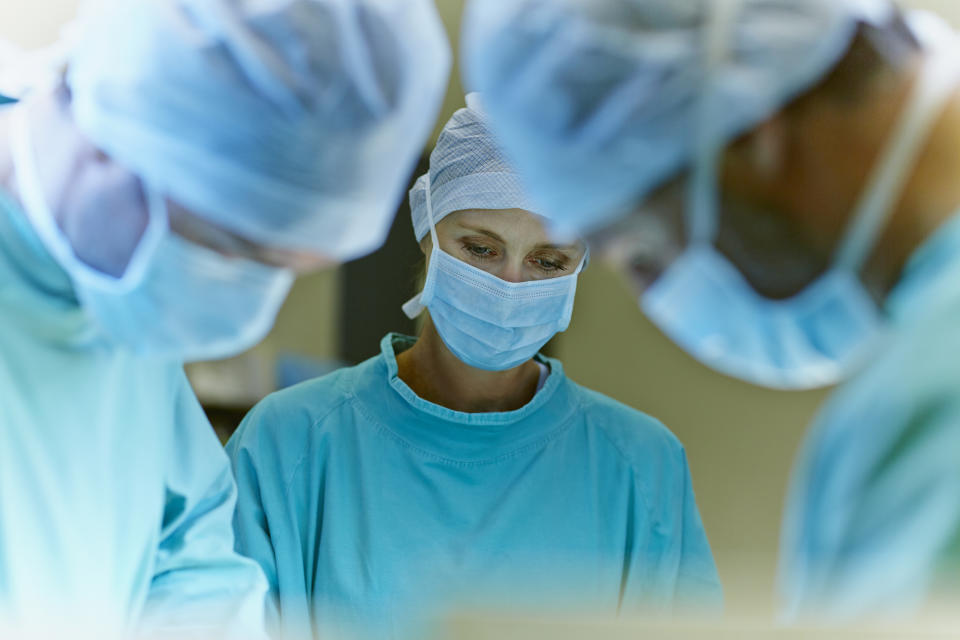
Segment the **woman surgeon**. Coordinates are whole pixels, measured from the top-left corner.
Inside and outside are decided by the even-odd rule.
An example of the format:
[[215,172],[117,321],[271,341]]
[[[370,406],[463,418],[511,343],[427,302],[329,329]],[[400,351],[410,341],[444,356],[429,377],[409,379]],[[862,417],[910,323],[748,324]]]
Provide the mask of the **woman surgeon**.
[[578,275],[588,259],[584,243],[556,244],[493,140],[473,95],[468,108],[458,111],[446,125],[431,156],[429,173],[419,178],[410,194],[414,230],[429,264],[423,291],[404,307],[409,316],[423,314],[419,338],[390,334],[381,341],[381,354],[361,364],[273,394],[252,410],[228,445],[240,491],[236,522],[238,550],[260,562],[272,587],[268,617],[286,638],[330,632],[336,637],[421,638],[424,622],[453,606],[561,608],[601,612],[662,612],[719,603],[721,587],[696,505],[684,449],[671,432],[653,418],[570,381],[559,361],[538,354],[539,349],[570,322]]

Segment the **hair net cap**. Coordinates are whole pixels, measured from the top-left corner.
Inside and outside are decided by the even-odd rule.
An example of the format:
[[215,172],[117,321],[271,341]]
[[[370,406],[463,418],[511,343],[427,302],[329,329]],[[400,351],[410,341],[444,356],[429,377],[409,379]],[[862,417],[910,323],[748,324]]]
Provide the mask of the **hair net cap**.
[[[482,92],[492,125],[513,162],[523,174],[533,200],[563,228],[582,231],[597,227],[628,211],[652,191],[689,164],[700,144],[701,122],[708,122],[713,142],[726,143],[764,120],[827,74],[846,52],[861,21],[879,23],[891,18],[894,7],[886,0],[517,0],[474,0],[467,10],[464,33],[465,69],[470,87]],[[718,11],[726,18],[719,60],[710,35]]]
[[68,79],[76,122],[97,146],[153,186],[204,218],[265,245],[311,251],[346,260],[377,248],[385,238],[408,178],[430,132],[445,90],[450,66],[449,44],[430,0],[102,0],[87,8],[70,62]]
[[[470,93],[467,97],[467,107],[456,111],[444,127],[430,156],[429,183],[431,190],[432,213],[435,224],[454,211],[474,209],[521,209],[538,212],[529,201],[519,176],[508,163],[488,127],[478,96]],[[426,198],[427,174],[417,180],[409,195],[414,229],[418,242],[430,232]]]

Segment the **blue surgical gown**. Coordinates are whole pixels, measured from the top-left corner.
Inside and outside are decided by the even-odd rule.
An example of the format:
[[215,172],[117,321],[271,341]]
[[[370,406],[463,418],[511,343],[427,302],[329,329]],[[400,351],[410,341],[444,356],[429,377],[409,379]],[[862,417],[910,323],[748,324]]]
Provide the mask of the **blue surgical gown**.
[[265,583],[258,565],[236,554],[231,527],[236,491],[228,461],[178,364],[146,361],[103,340],[75,298],[68,277],[48,255],[18,207],[0,193],[0,636],[85,637],[110,638],[139,633],[176,637],[262,636]]
[[717,574],[695,501],[684,449],[675,437],[654,419],[570,381],[558,361],[542,359],[551,369],[545,385],[524,408],[506,413],[466,413],[449,410],[420,398],[398,377],[395,353],[409,347],[413,339],[388,334],[381,343],[382,353],[364,363],[268,396],[248,415],[227,446],[240,488],[236,522],[238,549],[261,563],[273,592],[267,617],[293,638],[309,629],[335,637],[421,637],[418,625],[447,606],[578,607],[600,612],[669,610],[679,604],[717,606],[721,594]]
[[948,223],[914,255],[888,302],[890,329],[876,358],[829,400],[808,437],[795,472],[784,522],[781,582],[786,618],[815,617],[844,621],[862,617],[910,617],[932,603],[937,593],[959,595],[960,562],[960,215]]

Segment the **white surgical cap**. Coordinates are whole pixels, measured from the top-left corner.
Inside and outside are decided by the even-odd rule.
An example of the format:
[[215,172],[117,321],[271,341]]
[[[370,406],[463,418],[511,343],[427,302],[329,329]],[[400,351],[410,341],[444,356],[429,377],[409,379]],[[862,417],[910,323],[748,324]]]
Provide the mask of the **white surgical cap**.
[[825,76],[845,54],[861,21],[880,24],[892,18],[894,6],[883,0],[474,0],[467,11],[464,34],[466,81],[483,95],[491,123],[511,159],[523,174],[534,201],[562,227],[579,230],[593,229],[624,213],[690,163],[700,143],[701,123],[707,123],[713,141],[723,144],[754,127]]
[[418,179],[409,194],[414,229],[418,242],[429,233],[429,223],[426,205],[426,189],[429,182],[434,223],[438,223],[444,217],[456,211],[472,209],[521,209],[536,212],[526,195],[519,177],[507,162],[497,142],[489,131],[477,96],[472,94],[467,97],[468,107],[456,111],[444,127],[430,156],[429,181],[426,174]]
[[100,0],[81,17],[78,39],[70,60],[68,78],[77,125],[100,148],[151,185],[205,219],[265,245],[310,251],[345,260],[376,249],[385,237],[409,175],[429,134],[443,95],[450,67],[450,49],[431,0]]

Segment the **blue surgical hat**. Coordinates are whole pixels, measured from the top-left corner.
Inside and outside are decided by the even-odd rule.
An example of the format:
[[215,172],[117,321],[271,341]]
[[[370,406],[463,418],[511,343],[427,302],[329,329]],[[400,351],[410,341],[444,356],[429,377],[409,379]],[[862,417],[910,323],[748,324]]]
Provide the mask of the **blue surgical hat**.
[[68,72],[75,121],[93,143],[149,184],[203,218],[266,246],[305,250],[347,260],[381,245],[441,103],[450,67],[449,46],[430,0],[105,0],[82,16]]
[[[725,144],[763,121],[826,75],[846,52],[861,21],[877,23],[890,19],[894,6],[884,0],[490,0],[474,0],[467,10],[464,29],[465,69],[469,85],[482,93],[491,124],[511,160],[523,174],[534,203],[567,230],[590,231],[628,212],[655,189],[687,167],[703,144],[704,129],[714,144]],[[719,33],[722,43],[710,40]]]
[[[525,192],[520,177],[509,164],[487,125],[479,98],[475,93],[467,97],[468,107],[456,111],[444,127],[430,156],[429,179],[433,217],[435,224],[454,211],[473,209],[523,209],[536,213]],[[430,232],[426,202],[427,174],[419,178],[409,193],[414,230],[418,241]]]

